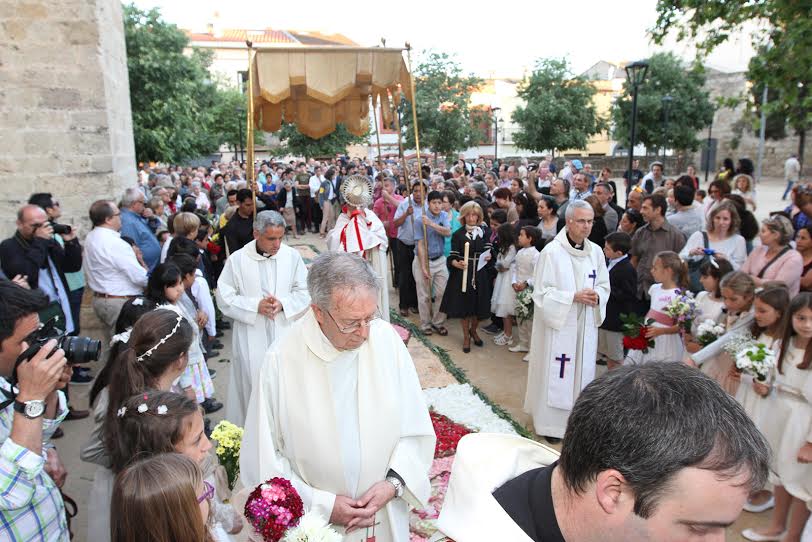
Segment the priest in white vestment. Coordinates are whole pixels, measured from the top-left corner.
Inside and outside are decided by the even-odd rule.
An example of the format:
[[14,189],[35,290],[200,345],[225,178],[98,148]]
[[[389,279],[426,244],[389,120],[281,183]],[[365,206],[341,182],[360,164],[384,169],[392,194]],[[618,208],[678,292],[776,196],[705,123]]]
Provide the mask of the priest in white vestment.
[[254,224],[254,240],[230,255],[218,280],[216,297],[219,309],[233,321],[229,388],[225,414],[226,419],[239,426],[243,425],[253,382],[269,347],[279,333],[290,325],[295,317],[304,313],[310,302],[307,286],[307,267],[298,251],[284,244],[285,222],[281,214],[275,211],[264,211],[257,214]]
[[591,231],[594,215],[592,208],[587,202],[571,201],[566,211],[566,226],[541,252],[535,269],[533,297],[535,304],[529,361],[527,390],[523,409],[532,416],[536,433],[545,437],[562,438],[572,406],[583,388],[595,378],[598,328],[605,316],[605,309],[610,293],[609,277],[603,249],[586,239]]
[[378,305],[382,318],[386,321],[390,320],[389,309],[388,264],[387,251],[389,239],[383,224],[374,212],[366,208],[358,208],[346,205],[336,220],[336,225],[327,235],[327,246],[329,251],[342,251],[360,255],[368,261],[380,278],[381,284]]
[[318,513],[345,533],[344,542],[361,542],[371,535],[374,520],[376,542],[409,542],[409,506],[422,507],[430,497],[429,471],[434,456],[435,436],[414,364],[401,338],[388,322],[382,321],[377,305],[380,283],[369,263],[356,255],[340,252],[327,252],[314,260],[307,279],[313,304],[306,314],[273,343],[259,371],[250,400],[240,460],[241,485],[248,490],[275,476],[289,479],[303,499],[305,510]]

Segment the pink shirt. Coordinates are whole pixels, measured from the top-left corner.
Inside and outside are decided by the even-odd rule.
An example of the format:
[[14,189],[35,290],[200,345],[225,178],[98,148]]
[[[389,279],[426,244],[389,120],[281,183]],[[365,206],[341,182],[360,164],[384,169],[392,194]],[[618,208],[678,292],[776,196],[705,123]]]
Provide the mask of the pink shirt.
[[[803,268],[803,259],[799,252],[792,248],[772,263],[761,278],[763,280],[784,282],[787,286],[791,298],[799,293],[800,287],[800,280]],[[754,277],[757,277],[769,260],[766,256],[767,251],[767,247],[763,246],[755,247],[740,270]]]
[[[389,238],[397,238],[398,228],[394,226],[394,216],[398,206],[397,204],[390,204],[382,197],[378,198],[373,205],[373,211],[384,224]],[[397,194],[391,194],[394,200],[399,203],[405,198]]]

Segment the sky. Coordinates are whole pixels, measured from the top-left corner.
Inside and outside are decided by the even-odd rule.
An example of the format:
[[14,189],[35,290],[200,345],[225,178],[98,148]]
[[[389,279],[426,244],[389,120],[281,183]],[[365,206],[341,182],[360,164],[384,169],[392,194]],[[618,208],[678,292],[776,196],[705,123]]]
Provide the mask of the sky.
[[[414,0],[410,2],[305,0],[301,2],[275,2],[251,0],[134,0],[141,9],[158,7],[166,20],[186,29],[201,31],[218,16],[221,28],[261,29],[265,28],[307,30],[343,34],[362,46],[376,46],[385,37],[387,46],[396,47],[410,41],[414,51],[431,49],[454,54],[464,70],[482,77],[520,77],[532,68],[536,59],[544,57],[567,58],[575,74],[580,73],[600,60],[617,62],[638,60],[658,51],[670,50],[689,61],[694,56],[690,45],[669,40],[663,48],[651,45],[647,31],[656,22],[656,0],[625,0],[621,2],[608,2],[604,0],[504,0],[496,2],[469,2],[426,0]],[[716,69],[729,72],[745,70],[752,52],[749,35],[743,35],[718,49],[706,63]]]

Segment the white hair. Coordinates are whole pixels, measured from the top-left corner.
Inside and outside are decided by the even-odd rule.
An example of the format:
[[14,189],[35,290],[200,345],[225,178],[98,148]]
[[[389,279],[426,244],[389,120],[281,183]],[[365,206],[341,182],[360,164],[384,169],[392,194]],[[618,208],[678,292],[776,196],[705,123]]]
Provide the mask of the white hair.
[[594,210],[591,205],[587,202],[582,200],[571,200],[568,204],[565,212],[565,216],[568,220],[572,218],[574,214],[577,209],[584,209],[588,210],[594,214]]
[[262,233],[269,227],[279,227],[286,228],[286,223],[282,215],[277,211],[271,210],[268,210],[257,213],[253,225],[253,229],[258,232]]
[[380,279],[373,269],[369,262],[357,255],[344,252],[328,252],[320,255],[314,260],[308,273],[307,283],[312,303],[324,310],[331,310],[333,306],[333,297],[336,292],[357,292],[363,288],[377,296],[380,289]]
[[144,201],[145,199],[144,193],[138,188],[127,188],[125,191],[120,203],[121,207],[129,208],[135,203],[139,201]]

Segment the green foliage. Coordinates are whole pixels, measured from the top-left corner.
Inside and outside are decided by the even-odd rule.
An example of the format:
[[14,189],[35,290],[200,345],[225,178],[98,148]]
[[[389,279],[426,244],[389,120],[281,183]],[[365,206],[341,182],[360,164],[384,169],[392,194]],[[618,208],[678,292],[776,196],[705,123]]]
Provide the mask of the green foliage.
[[123,5],[124,23],[135,146],[137,160],[175,163],[214,152],[225,142],[232,144],[238,139],[237,114],[236,107],[245,103],[244,94],[235,90],[221,90],[210,77],[211,52],[194,49],[190,55],[183,54],[189,39],[174,25],[163,21],[158,9],[143,11],[132,5]]
[[567,61],[563,59],[540,59],[529,78],[520,84],[517,95],[525,101],[525,106],[516,108],[511,116],[520,127],[514,135],[514,142],[521,148],[536,152],[559,149],[585,149],[590,137],[606,129],[606,123],[598,114],[592,99],[598,90],[583,77],[573,77]]
[[[413,69],[416,90],[417,114],[421,152],[429,150],[446,157],[480,142],[481,134],[472,121],[471,109],[469,104],[471,95],[481,84],[482,80],[472,75],[465,76],[456,60],[447,54],[424,50],[418,63]],[[405,135],[405,144],[407,148],[415,148],[412,112],[410,103],[404,100],[401,115],[401,122]]]
[[809,91],[812,80],[812,21],[809,1],[787,0],[733,1],[725,0],[659,0],[657,5],[658,19],[651,31],[654,41],[661,44],[670,32],[675,31],[678,40],[690,40],[702,55],[710,53],[714,48],[728,40],[731,35],[744,31],[750,35],[757,53],[750,63],[747,75],[758,91],[747,96],[751,111],[760,107],[763,84],[769,85],[769,103],[766,110],[768,117],[767,133],[775,137],[782,133],[774,126],[782,119],[802,137],[812,124],[812,98]]
[[[700,143],[696,136],[697,132],[708,126],[712,122],[714,107],[707,92],[703,89],[705,74],[701,65],[695,64],[687,70],[681,66],[679,59],[670,52],[651,55],[646,79],[639,88],[636,143],[641,143],[650,149],[660,149],[666,146],[670,148],[696,150]],[[624,83],[624,93],[617,99],[612,108],[613,132],[614,138],[629,147],[632,101],[632,88],[628,81]],[[669,94],[673,99],[668,110],[668,125],[666,131],[663,97]]]
[[276,156],[292,155],[308,158],[333,156],[338,153],[345,153],[348,145],[366,143],[369,135],[356,136],[349,132],[343,124],[337,124],[335,131],[319,139],[313,139],[299,132],[295,125],[286,123],[282,125],[279,135],[282,142],[281,146],[271,151]]

